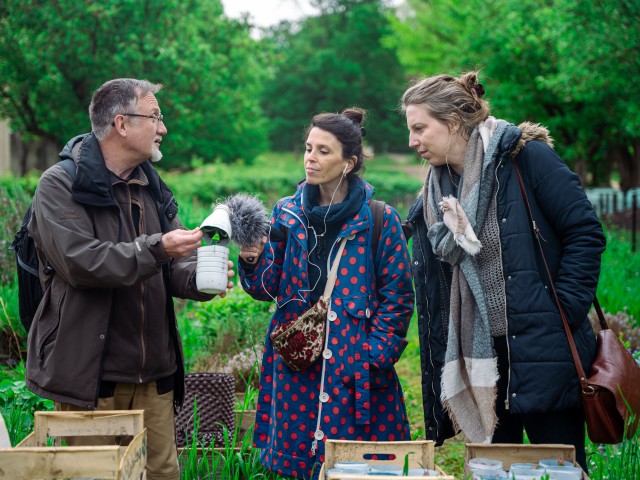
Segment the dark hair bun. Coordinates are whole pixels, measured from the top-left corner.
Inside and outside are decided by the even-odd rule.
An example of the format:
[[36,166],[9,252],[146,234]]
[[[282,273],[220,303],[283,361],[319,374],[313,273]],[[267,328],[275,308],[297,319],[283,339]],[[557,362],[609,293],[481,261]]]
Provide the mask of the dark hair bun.
[[351,107],[342,111],[341,114],[353,122],[356,126],[360,127],[365,119],[366,114],[366,110],[356,107]]
[[478,71],[473,71],[464,74],[460,76],[460,83],[465,86],[468,91],[473,94],[474,92],[478,98],[482,98],[484,96],[485,92],[484,86],[478,82]]

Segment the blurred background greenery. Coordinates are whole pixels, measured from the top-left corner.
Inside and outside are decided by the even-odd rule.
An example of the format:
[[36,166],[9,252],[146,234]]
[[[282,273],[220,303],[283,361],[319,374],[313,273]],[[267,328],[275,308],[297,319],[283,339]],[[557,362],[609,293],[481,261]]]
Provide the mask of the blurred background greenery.
[[[169,132],[163,144],[162,175],[175,192],[184,224],[196,227],[216,201],[238,191],[257,193],[270,209],[277,198],[290,194],[304,175],[301,164],[304,130],[313,114],[357,105],[368,110],[366,145],[375,155],[367,164],[366,179],[376,187],[376,197],[394,205],[403,217],[424,180],[427,168],[408,150],[406,126],[398,105],[401,94],[416,78],[441,73],[456,74],[478,68],[495,116],[517,123],[527,120],[549,126],[559,153],[579,175],[584,186],[615,186],[626,190],[640,186],[640,4],[637,0],[408,0],[394,7],[382,0],[310,0],[318,14],[259,29],[248,18],[228,18],[219,0],[56,0],[1,0],[0,5],[0,120],[7,121],[17,159],[10,167],[13,174],[0,177],[0,206],[4,220],[0,235],[0,365],[0,411],[10,425],[13,444],[31,430],[34,410],[52,408],[51,402],[30,395],[23,384],[26,334],[18,318],[14,257],[6,250],[23,216],[42,170],[57,161],[55,153],[71,137],[90,130],[87,109],[93,90],[115,76],[143,78],[166,85],[158,96]],[[252,301],[238,288],[228,298],[208,303],[177,302],[188,371],[227,371],[236,374],[238,391],[246,389],[259,358],[272,305]],[[598,295],[612,326],[637,356],[640,346],[640,260],[630,240],[633,233],[612,223],[607,228],[608,243]],[[414,317],[409,334],[409,345],[398,365],[413,433],[419,437],[423,427],[417,328]],[[446,471],[461,476],[465,445],[459,438],[438,449],[438,461]],[[604,457],[610,465],[617,454],[586,442],[592,463]],[[635,477],[600,472],[594,479]],[[632,441],[636,452],[640,449],[639,433]]]
[[43,139],[60,147],[71,137],[90,129],[86,110],[94,89],[113,77],[141,77],[166,85],[159,98],[169,129],[162,166],[186,170],[215,161],[251,163],[264,151],[300,151],[304,128],[313,114],[358,105],[370,111],[367,142],[374,152],[408,152],[406,128],[397,107],[401,94],[413,78],[445,72],[455,74],[479,68],[495,115],[513,122],[536,121],[549,127],[562,157],[580,174],[584,185],[609,185],[613,178],[625,190],[640,184],[640,28],[640,3],[636,0],[466,0],[408,0],[392,8],[382,0],[310,0],[318,13],[295,21],[285,21],[256,32],[248,17],[237,19],[227,17],[219,0],[168,0],[163,2],[126,0],[80,1],[3,0],[0,5],[0,118],[8,119],[11,131],[24,148],[14,171],[22,175],[31,167],[27,161],[29,151],[39,148]]

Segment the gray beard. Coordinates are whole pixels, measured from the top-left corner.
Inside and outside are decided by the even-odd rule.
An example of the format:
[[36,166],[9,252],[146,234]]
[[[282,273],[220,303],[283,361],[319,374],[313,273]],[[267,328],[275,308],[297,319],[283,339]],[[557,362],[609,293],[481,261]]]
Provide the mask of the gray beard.
[[153,163],[157,163],[158,162],[162,159],[163,155],[162,153],[158,148],[154,146],[152,150],[151,160]]

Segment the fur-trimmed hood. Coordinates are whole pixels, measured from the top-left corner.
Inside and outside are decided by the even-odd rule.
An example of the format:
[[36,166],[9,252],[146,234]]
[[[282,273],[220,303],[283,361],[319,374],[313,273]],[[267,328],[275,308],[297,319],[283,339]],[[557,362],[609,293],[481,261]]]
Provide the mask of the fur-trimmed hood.
[[529,141],[540,141],[547,144],[551,148],[553,148],[554,144],[553,138],[551,137],[547,128],[537,123],[527,122],[523,122],[517,126],[521,130],[522,134],[520,138],[511,152],[510,156],[514,159]]

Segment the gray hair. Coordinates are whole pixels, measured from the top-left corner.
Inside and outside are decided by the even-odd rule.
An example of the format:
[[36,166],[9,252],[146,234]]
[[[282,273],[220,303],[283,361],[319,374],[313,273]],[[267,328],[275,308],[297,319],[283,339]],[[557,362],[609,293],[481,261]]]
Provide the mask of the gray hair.
[[89,113],[92,129],[98,140],[104,139],[109,133],[113,125],[114,116],[122,114],[135,108],[139,99],[150,93],[155,94],[162,88],[162,84],[154,84],[146,80],[142,80],[129,78],[121,78],[108,81],[96,90],[92,98],[89,108]]
[[488,117],[490,113],[490,107],[488,102],[482,99],[484,88],[478,81],[478,71],[472,71],[458,77],[442,74],[422,79],[406,90],[402,97],[402,110],[406,112],[406,108],[410,105],[420,105],[426,108],[430,116],[443,123],[450,126],[456,124],[460,125],[463,137],[468,139],[474,128]]

